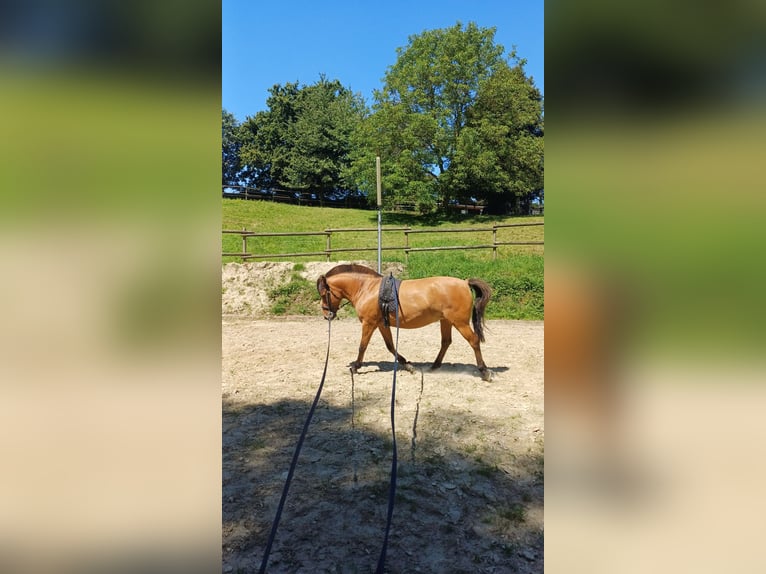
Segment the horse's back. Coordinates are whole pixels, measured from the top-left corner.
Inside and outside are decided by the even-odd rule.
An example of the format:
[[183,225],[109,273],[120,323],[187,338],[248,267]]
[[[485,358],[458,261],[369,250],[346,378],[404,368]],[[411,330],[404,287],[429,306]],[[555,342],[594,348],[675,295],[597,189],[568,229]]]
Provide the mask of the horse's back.
[[435,276],[418,279],[410,279],[406,280],[401,284],[406,285],[408,284],[412,287],[425,288],[436,287],[440,288],[447,287],[451,287],[468,286],[467,280],[449,276]]
[[402,282],[399,295],[402,312],[406,324],[401,326],[408,328],[414,328],[443,319],[452,321],[469,317],[472,306],[472,300],[470,288],[466,280],[445,276],[437,276],[427,278],[406,280]]
[[470,296],[470,289],[466,280],[448,276],[436,276],[419,279],[414,279],[403,281],[400,290],[400,296],[419,297],[427,297],[430,301],[440,302],[445,297],[453,297],[460,294]]

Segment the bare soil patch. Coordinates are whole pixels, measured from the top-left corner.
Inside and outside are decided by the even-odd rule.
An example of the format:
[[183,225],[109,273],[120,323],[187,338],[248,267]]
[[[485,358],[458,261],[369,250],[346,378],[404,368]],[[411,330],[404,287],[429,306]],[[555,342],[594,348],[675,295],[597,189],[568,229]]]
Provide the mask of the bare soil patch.
[[[399,332],[399,350],[416,366],[416,373],[398,371],[395,415],[399,466],[396,498],[386,568],[391,573],[543,572],[543,322],[490,321],[483,357],[495,376],[491,382],[482,382],[469,345],[456,333],[441,370],[427,370],[439,350],[439,325]],[[269,562],[269,573],[325,572],[348,573],[374,571],[384,534],[392,450],[390,410],[393,363],[379,334],[374,335],[367,352],[366,363],[352,382],[347,365],[356,355],[361,327],[355,318],[333,320],[326,384],[301,454]],[[270,319],[225,314],[222,322],[223,352],[223,572],[257,572],[293,452],[321,377],[327,345],[327,322],[318,317]],[[323,271],[307,265],[306,272],[310,277]]]

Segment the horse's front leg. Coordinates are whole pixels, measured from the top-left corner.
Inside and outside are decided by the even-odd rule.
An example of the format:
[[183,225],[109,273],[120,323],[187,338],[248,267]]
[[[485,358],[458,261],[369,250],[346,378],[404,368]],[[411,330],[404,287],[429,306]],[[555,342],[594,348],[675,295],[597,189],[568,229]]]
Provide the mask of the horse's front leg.
[[375,325],[362,322],[362,332],[357,359],[349,365],[353,373],[357,373],[357,371],[362,365],[363,358],[371,337],[375,329]]
[[[396,358],[397,352],[393,341],[393,337],[390,328],[383,325],[379,325],[378,328],[385,342],[387,348]],[[400,354],[398,354],[398,362],[403,366],[409,371],[413,371],[412,365]]]

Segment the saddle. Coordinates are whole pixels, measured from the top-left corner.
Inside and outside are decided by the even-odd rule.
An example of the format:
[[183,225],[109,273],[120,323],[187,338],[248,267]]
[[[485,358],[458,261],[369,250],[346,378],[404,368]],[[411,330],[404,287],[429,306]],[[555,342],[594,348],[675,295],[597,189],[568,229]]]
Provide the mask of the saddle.
[[392,273],[381,281],[379,292],[379,306],[383,315],[384,325],[390,327],[389,314],[396,314],[398,307],[398,294],[401,283],[401,280],[393,277]]

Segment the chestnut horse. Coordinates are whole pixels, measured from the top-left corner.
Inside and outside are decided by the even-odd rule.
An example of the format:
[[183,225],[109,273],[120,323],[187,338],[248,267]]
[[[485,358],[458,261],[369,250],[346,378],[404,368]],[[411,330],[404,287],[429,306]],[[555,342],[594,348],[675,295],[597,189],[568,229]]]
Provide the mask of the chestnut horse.
[[[482,359],[480,343],[484,341],[484,313],[491,296],[491,287],[481,279],[464,280],[443,276],[403,281],[399,288],[399,327],[407,329],[418,328],[439,321],[441,326],[441,348],[431,368],[439,368],[452,339],[452,326],[456,328],[474,350],[477,364],[484,381],[491,380],[491,373]],[[355,309],[362,326],[362,332],[357,359],[349,365],[354,373],[361,367],[366,348],[375,329],[379,330],[389,351],[396,356],[391,329],[386,323],[379,305],[379,291],[383,276],[363,265],[350,264],[337,266],[318,278],[317,289],[321,298],[323,314],[328,321],[334,318],[343,299],[348,300]],[[405,368],[412,369],[408,361],[399,353],[398,360]],[[395,314],[391,311],[388,323],[393,326],[397,324]]]

